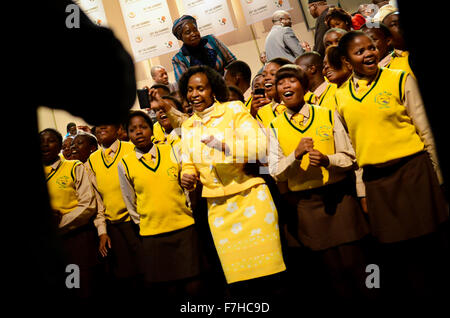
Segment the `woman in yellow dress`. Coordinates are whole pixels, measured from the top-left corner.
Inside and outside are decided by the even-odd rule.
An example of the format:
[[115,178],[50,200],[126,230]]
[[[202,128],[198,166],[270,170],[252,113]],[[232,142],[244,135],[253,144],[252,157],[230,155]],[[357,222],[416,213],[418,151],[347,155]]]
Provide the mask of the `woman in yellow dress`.
[[[228,284],[239,282],[246,282],[238,285],[235,291],[267,294],[274,287],[269,284],[261,284],[261,281],[280,282],[275,274],[285,271],[285,266],[282,255],[278,223],[278,214],[270,193],[263,179],[246,174],[243,169],[245,163],[263,159],[266,154],[266,137],[255,120],[240,101],[227,102],[228,92],[225,82],[217,72],[206,66],[194,66],[184,73],[179,83],[181,94],[193,105],[194,114],[182,124],[182,162],[181,185],[188,190],[194,190],[198,180],[203,184],[202,196],[207,198],[208,206],[208,221],[221,264]],[[253,280],[251,280],[267,276],[264,280]]]

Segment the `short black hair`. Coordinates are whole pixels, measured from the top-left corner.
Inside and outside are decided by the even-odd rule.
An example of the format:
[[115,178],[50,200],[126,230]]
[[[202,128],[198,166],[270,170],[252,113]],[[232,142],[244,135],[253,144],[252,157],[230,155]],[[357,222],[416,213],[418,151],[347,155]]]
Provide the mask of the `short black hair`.
[[308,65],[313,65],[317,67],[321,70],[322,70],[323,66],[323,58],[320,53],[319,53],[315,51],[309,51],[311,52],[306,52],[296,58],[295,63],[296,65],[301,60],[305,59],[307,61]]
[[170,100],[174,103],[176,108],[180,111],[183,112],[182,104],[179,99],[171,95],[165,95],[167,96],[162,96],[162,99],[164,99]]
[[[164,95],[165,96],[170,94],[170,89],[167,85],[161,84],[155,84],[153,85],[152,85],[150,89],[163,89],[168,92],[166,93],[168,94]],[[150,101],[152,101],[152,99],[149,95]]]
[[71,127],[75,126],[76,128],[76,123],[72,122],[69,122],[66,127],[67,131],[69,131]]
[[239,100],[243,103],[245,103],[245,99],[243,94],[239,88],[233,85],[229,85],[228,88],[230,92],[233,92],[238,95]]
[[366,24],[362,25],[360,29],[361,30],[364,32],[367,32],[363,30],[368,30],[377,29],[381,30],[385,38],[392,37],[392,34],[390,30],[385,24],[381,23],[378,24],[380,25],[376,27],[372,26],[370,27]]
[[63,140],[63,138],[60,132],[55,129],[51,128],[47,128],[43,130],[39,133],[40,136],[45,133],[50,133],[55,135],[56,136],[60,147],[62,148]]
[[128,133],[128,130],[131,119],[132,119],[135,117],[141,117],[146,121],[150,128],[151,129],[153,129],[153,123],[150,117],[147,113],[144,112],[139,110],[134,110],[136,111],[131,111],[128,115],[124,127],[127,133]]
[[251,70],[249,66],[246,62],[240,60],[236,60],[232,62],[226,67],[227,72],[228,72],[233,76],[234,76],[238,74],[242,74],[243,79],[248,83],[250,84],[251,80],[251,74],[252,76]]
[[289,60],[285,58],[279,57],[277,57],[270,60],[266,63],[266,65],[270,63],[274,63],[280,66],[280,67],[285,65],[287,64],[291,64],[293,63]]
[[343,63],[341,58],[342,56],[337,46],[329,46],[326,51],[326,55],[328,60],[328,64],[333,68],[337,70],[341,70],[343,66]]
[[170,94],[170,89],[167,85],[161,84],[160,84],[156,83],[158,84],[154,84],[149,88],[153,88],[156,89],[161,88],[167,90]]
[[280,68],[276,73],[275,78],[275,82],[276,84],[282,79],[289,77],[294,77],[298,79],[305,93],[308,89],[309,82],[307,76],[303,70],[298,66],[293,64],[288,64],[290,65],[285,65]]
[[190,77],[198,73],[203,73],[207,77],[212,90],[216,98],[220,102],[224,102],[228,101],[228,89],[226,84],[222,76],[215,70],[208,66],[204,65],[196,65],[196,66],[189,67],[187,71],[183,73],[179,80],[179,89],[182,96],[186,99],[187,97],[188,84]]
[[348,49],[350,45],[351,42],[356,38],[362,36],[368,37],[370,38],[367,34],[359,30],[357,31],[353,30],[355,31],[350,31],[343,35],[339,41],[338,46],[340,55],[347,58],[348,58]]

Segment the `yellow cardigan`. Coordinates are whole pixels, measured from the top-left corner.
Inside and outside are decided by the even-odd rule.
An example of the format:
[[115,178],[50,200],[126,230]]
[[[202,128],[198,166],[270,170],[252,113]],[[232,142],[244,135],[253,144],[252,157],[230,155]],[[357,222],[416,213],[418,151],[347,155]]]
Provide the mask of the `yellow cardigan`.
[[[242,102],[237,101],[222,103],[216,102],[208,116],[202,118],[196,113],[182,124],[182,170],[181,174],[200,174],[200,180],[203,185],[202,197],[221,197],[241,192],[255,185],[264,183],[263,178],[246,175],[242,170],[246,162],[266,161],[266,136],[256,121],[250,114]],[[204,144],[201,140],[212,135],[218,142],[223,142],[229,147],[225,153]]]

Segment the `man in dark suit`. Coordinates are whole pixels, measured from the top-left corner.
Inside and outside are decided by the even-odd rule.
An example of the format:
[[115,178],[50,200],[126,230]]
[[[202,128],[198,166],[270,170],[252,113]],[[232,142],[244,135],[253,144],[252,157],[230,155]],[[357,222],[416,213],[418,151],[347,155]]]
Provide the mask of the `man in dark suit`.
[[321,0],[309,0],[308,4],[309,11],[312,17],[316,19],[315,30],[315,41],[313,50],[321,54],[323,58],[325,52],[325,47],[323,41],[324,35],[329,28],[325,23],[325,18],[329,8],[327,1]]

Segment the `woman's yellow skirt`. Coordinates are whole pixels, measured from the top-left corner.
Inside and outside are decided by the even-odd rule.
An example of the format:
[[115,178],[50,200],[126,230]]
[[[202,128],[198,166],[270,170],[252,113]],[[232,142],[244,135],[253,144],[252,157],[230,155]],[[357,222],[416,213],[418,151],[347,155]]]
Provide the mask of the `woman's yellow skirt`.
[[207,198],[208,206],[208,219],[215,246],[219,256],[226,279],[228,284],[235,282],[252,279],[277,273],[286,270],[282,255],[278,223],[278,214],[268,187],[264,184],[259,184],[239,193],[223,197]]

